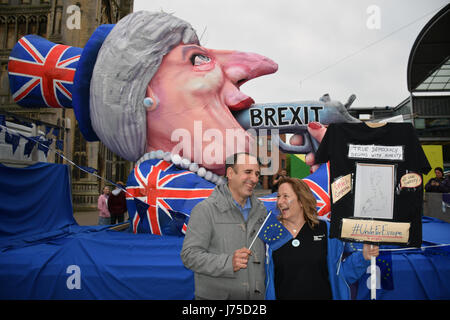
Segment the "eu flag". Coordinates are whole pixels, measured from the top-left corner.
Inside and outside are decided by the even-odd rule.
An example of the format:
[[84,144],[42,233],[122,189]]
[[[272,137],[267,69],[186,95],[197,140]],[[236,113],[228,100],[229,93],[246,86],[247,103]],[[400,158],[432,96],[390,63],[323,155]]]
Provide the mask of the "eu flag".
[[272,250],[276,250],[282,246],[292,238],[291,234],[281,223],[276,217],[276,214],[273,213],[273,211],[270,211],[259,233],[259,237],[266,243],[267,243]]
[[381,279],[380,280],[381,288],[385,290],[393,290],[394,288],[394,283],[392,266],[392,256],[391,252],[388,252],[384,251],[379,253],[381,254],[377,257],[376,262],[377,265],[380,269],[380,275]]

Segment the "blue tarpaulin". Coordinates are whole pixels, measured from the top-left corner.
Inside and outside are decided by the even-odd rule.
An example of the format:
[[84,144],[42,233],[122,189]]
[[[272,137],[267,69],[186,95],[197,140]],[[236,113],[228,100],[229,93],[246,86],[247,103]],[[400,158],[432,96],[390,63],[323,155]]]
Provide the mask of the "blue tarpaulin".
[[[11,168],[0,165],[0,299],[194,299],[194,274],[183,266],[180,256],[183,237],[150,235],[114,231],[102,226],[79,226],[74,219],[71,201],[68,168],[64,165],[40,163],[26,168]],[[423,249],[390,251],[390,255],[385,259],[383,288],[377,290],[377,299],[450,299],[450,265],[449,246]],[[431,218],[423,217],[423,231],[424,247],[450,243],[450,224]],[[370,299],[370,293],[367,287],[367,274],[359,282],[357,299]],[[394,246],[383,246],[382,249],[402,249]],[[356,243],[353,250],[359,250]]]
[[73,215],[68,169],[66,165],[61,165],[42,163],[37,164],[24,168],[18,168],[8,167],[0,164],[0,239],[1,243],[15,239],[28,239],[32,236],[47,232],[58,230],[66,226],[76,224]]
[[0,299],[194,299],[194,282],[192,272],[184,267],[179,256],[181,249],[183,237],[164,237],[145,234],[134,234],[109,230],[103,226],[78,226],[73,217],[68,169],[65,165],[40,163],[26,168],[10,168],[0,164]]
[[[406,300],[446,300],[450,299],[450,246],[446,245],[450,243],[450,224],[435,218],[427,217],[423,217],[422,221],[423,235],[423,240],[422,247],[417,249],[403,249],[397,246],[380,246],[380,259],[383,264],[385,257],[389,257],[390,263],[386,269],[381,271],[380,277],[381,281],[380,287],[377,291],[377,299],[382,300],[395,300],[399,299]],[[368,289],[367,280],[370,274],[365,274],[359,281],[357,299],[370,299],[370,290]],[[387,287],[383,287],[383,280],[389,280],[393,283]]]

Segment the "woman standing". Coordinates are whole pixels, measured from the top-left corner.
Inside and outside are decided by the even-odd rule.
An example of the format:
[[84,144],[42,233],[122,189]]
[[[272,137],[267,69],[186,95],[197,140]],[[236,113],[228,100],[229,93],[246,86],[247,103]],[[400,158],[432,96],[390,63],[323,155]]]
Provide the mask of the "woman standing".
[[450,183],[449,179],[444,177],[444,173],[442,168],[440,167],[436,167],[435,170],[435,178],[431,178],[427,183],[425,186],[425,190],[428,192],[442,193],[446,193],[450,191]]
[[111,224],[110,217],[110,213],[108,209],[108,203],[107,203],[110,192],[110,188],[106,185],[103,189],[103,193],[99,196],[98,200],[99,220],[99,225],[107,225]]
[[269,263],[266,287],[266,299],[312,299],[316,300],[337,299],[350,299],[350,292],[349,285],[359,279],[365,272],[370,263],[370,256],[378,256],[378,247],[364,244],[362,253],[358,252],[353,254],[341,261],[344,250],[344,243],[338,239],[328,239],[328,233],[329,223],[318,219],[316,208],[316,200],[306,183],[301,180],[287,177],[282,179],[279,183],[277,206],[280,211],[280,220],[294,238],[275,251],[269,250]]

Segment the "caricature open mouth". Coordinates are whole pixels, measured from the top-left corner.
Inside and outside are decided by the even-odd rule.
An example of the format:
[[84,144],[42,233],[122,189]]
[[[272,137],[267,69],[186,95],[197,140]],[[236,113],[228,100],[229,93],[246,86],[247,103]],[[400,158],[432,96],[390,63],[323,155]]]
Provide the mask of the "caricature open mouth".
[[258,77],[276,72],[278,70],[278,66],[275,62],[268,58],[258,54],[241,52],[237,51],[233,53],[229,63],[225,68],[230,71],[226,73],[230,75],[230,79],[233,83],[232,87],[225,88],[225,103],[232,112],[249,108],[249,107],[256,102],[250,97],[240,91],[240,87],[245,83],[250,80]]
[[[245,95],[245,94],[240,91],[240,86],[247,82],[250,79],[242,79],[237,81],[235,85],[237,90],[237,94],[225,96],[225,101],[227,105],[232,112],[238,111],[249,108],[251,105],[255,103],[254,99]],[[235,101],[240,100],[237,102]]]
[[249,108],[253,103],[254,105],[255,101],[250,97],[247,98],[234,105],[230,105],[228,106],[231,111],[238,111]]

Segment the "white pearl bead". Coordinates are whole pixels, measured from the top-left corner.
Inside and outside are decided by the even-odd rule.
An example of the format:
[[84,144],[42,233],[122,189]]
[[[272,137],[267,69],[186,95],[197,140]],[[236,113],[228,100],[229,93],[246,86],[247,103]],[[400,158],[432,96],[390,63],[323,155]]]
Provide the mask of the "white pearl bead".
[[180,156],[181,155],[176,154],[172,154],[171,157],[172,164],[173,162],[176,165],[180,165],[182,160]]
[[180,164],[183,169],[188,169],[191,163],[189,159],[185,158],[184,157],[181,161],[181,164]]
[[199,170],[199,165],[196,163],[191,163],[189,166],[189,171],[191,171],[195,173]]
[[197,173],[200,177],[204,178],[202,177],[205,177],[206,173],[206,169],[202,167],[198,169]]

